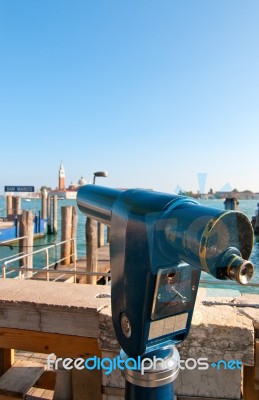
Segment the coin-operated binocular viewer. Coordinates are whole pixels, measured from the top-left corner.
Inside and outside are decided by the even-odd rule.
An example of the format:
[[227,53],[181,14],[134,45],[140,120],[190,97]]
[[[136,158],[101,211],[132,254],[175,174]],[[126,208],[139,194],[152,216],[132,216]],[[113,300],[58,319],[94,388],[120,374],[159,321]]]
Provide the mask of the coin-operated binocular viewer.
[[[79,209],[86,215],[111,227],[110,236],[111,290],[112,315],[115,332],[122,349],[121,356],[125,362],[126,399],[135,399],[160,400],[173,398],[173,381],[178,373],[178,353],[174,345],[183,341],[189,332],[200,276],[201,269],[218,279],[230,279],[245,285],[252,277],[254,268],[252,263],[248,261],[253,245],[253,232],[250,222],[243,213],[235,211],[224,211],[214,208],[204,207],[192,198],[139,189],[119,190],[92,185],[87,185],[79,189],[77,199]],[[135,364],[132,360],[137,360],[137,369]],[[150,359],[157,361],[151,364]]]

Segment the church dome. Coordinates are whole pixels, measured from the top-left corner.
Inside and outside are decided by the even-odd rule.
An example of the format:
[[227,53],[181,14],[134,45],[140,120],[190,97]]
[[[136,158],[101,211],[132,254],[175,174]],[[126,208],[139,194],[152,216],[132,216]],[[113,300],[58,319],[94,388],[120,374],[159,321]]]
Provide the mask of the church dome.
[[87,183],[85,178],[81,177],[78,181],[78,185],[82,186],[87,184],[85,183]]

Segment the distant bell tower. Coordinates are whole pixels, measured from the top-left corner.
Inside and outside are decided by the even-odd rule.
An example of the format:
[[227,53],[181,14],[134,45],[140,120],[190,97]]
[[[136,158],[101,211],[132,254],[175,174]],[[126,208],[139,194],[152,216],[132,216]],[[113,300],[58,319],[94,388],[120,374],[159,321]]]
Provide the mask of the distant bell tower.
[[59,190],[65,189],[65,170],[63,165],[61,161],[61,164],[59,170]]

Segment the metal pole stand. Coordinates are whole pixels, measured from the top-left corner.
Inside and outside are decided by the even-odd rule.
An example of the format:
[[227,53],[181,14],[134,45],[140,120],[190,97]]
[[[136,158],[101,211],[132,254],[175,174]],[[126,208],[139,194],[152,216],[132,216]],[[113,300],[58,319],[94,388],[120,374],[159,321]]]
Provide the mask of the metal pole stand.
[[124,351],[121,350],[120,356],[124,364],[123,374],[125,378],[125,400],[174,400],[174,393],[173,382],[177,377],[179,373],[179,363],[180,359],[179,354],[174,345],[169,345],[152,351],[133,359],[127,356]]

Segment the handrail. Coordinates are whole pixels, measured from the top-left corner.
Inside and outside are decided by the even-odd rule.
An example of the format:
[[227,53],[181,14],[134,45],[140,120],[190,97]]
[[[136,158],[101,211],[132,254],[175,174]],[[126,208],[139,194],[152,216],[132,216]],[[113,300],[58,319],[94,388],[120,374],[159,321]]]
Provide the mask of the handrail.
[[61,278],[66,275],[73,275],[74,277],[74,281],[76,281],[76,276],[91,276],[91,275],[104,277],[106,278],[110,278],[112,273],[106,272],[82,271],[75,270],[74,268],[71,270],[64,270],[60,269],[56,270],[52,270],[46,269],[46,267],[43,269],[39,268],[21,267],[13,267],[13,270],[19,272],[19,275],[15,278],[13,279],[21,279],[22,272],[31,271],[33,272],[33,276],[39,272],[45,272],[46,274],[47,279],[45,280],[49,281],[49,274],[59,274],[59,277],[52,280],[55,281]]
[[[11,255],[6,257],[5,257],[1,259],[0,258],[0,263],[3,261],[10,259],[12,259],[13,255]],[[26,253],[23,252],[19,252],[21,253],[18,253],[18,255],[22,255]]]
[[[7,275],[13,272],[17,271],[19,272],[18,276],[21,280],[24,271],[32,271],[32,277],[36,273],[40,271],[47,271],[46,276],[47,280],[49,280],[49,268],[59,262],[64,260],[68,257],[65,257],[57,261],[56,259],[54,263],[49,264],[49,250],[53,248],[57,248],[57,247],[69,242],[73,242],[74,244],[73,248],[75,252],[69,255],[73,260],[74,268],[76,272],[76,261],[77,257],[76,250],[76,238],[72,238],[67,240],[60,242],[54,244],[41,249],[36,250],[28,253],[17,256],[4,262],[2,266],[2,275],[0,275],[4,280]],[[42,268],[18,267],[11,267],[9,264],[26,258],[43,252],[45,253],[46,261],[46,266]],[[10,268],[12,268],[11,271],[6,271]],[[51,270],[51,272],[55,271],[56,270]],[[25,236],[21,238],[26,238]]]
[[[104,272],[86,271],[76,271],[76,275],[88,275],[105,276],[109,277],[112,275],[108,272]],[[42,272],[47,270],[45,269],[37,268],[23,267],[13,267],[13,269],[18,271],[21,270],[25,271],[29,271]],[[70,270],[63,270],[60,269],[56,270],[51,270],[50,272],[55,274],[62,273],[67,274],[71,274],[75,273],[75,271],[74,269]],[[13,279],[17,279],[17,276],[16,278]]]
[[[15,257],[4,262],[2,266],[2,275],[0,275],[4,280],[9,274],[17,271],[18,275],[13,279],[26,279],[23,272],[31,272],[30,277],[32,277],[37,274],[40,273],[46,274],[46,280],[49,281],[50,279],[50,273],[60,275],[52,281],[56,281],[66,275],[73,275],[74,279],[74,282],[76,282],[76,276],[98,276],[105,277],[107,282],[111,275],[109,272],[80,271],[77,270],[77,266],[76,262],[77,258],[77,253],[76,238],[72,238],[61,242],[59,242],[41,249],[37,250],[24,254],[19,255]],[[49,250],[58,247],[68,242],[72,242],[73,244],[72,248],[74,252],[68,256],[71,257],[73,261],[73,268],[64,270],[65,269],[50,269],[51,267],[55,267],[56,263],[59,263],[69,257],[64,257],[59,259],[54,262],[50,263],[49,256]],[[10,264],[18,261],[27,257],[32,256],[41,253],[45,253],[45,259],[46,263],[45,267],[41,268],[33,267],[14,267],[10,265]]]
[[21,240],[29,238],[26,236],[22,236],[20,237],[15,238],[11,239],[8,239],[4,241],[0,241],[0,246],[3,244],[15,242]]
[[[0,246],[3,245],[5,245],[9,243],[11,244],[11,243],[26,239],[29,238],[26,236],[23,236],[15,238],[11,239],[8,239],[0,242]],[[13,255],[12,255],[5,257],[1,259],[0,258],[0,263],[4,262],[6,260],[12,259]],[[6,275],[10,275],[13,271],[11,270],[6,273]],[[26,253],[22,252],[21,252],[17,254],[19,255],[23,255]]]
[[[25,257],[27,257],[31,255],[35,255],[36,254],[42,252],[51,248],[58,247],[56,246],[61,245],[70,241],[74,241],[75,239],[76,238],[72,238],[61,242],[56,243],[53,245],[48,246],[43,248],[43,249],[36,250],[32,252],[26,253]],[[17,257],[8,262],[4,263],[6,264],[12,261],[17,261],[22,258],[24,257],[22,256],[18,256],[20,257]]]

